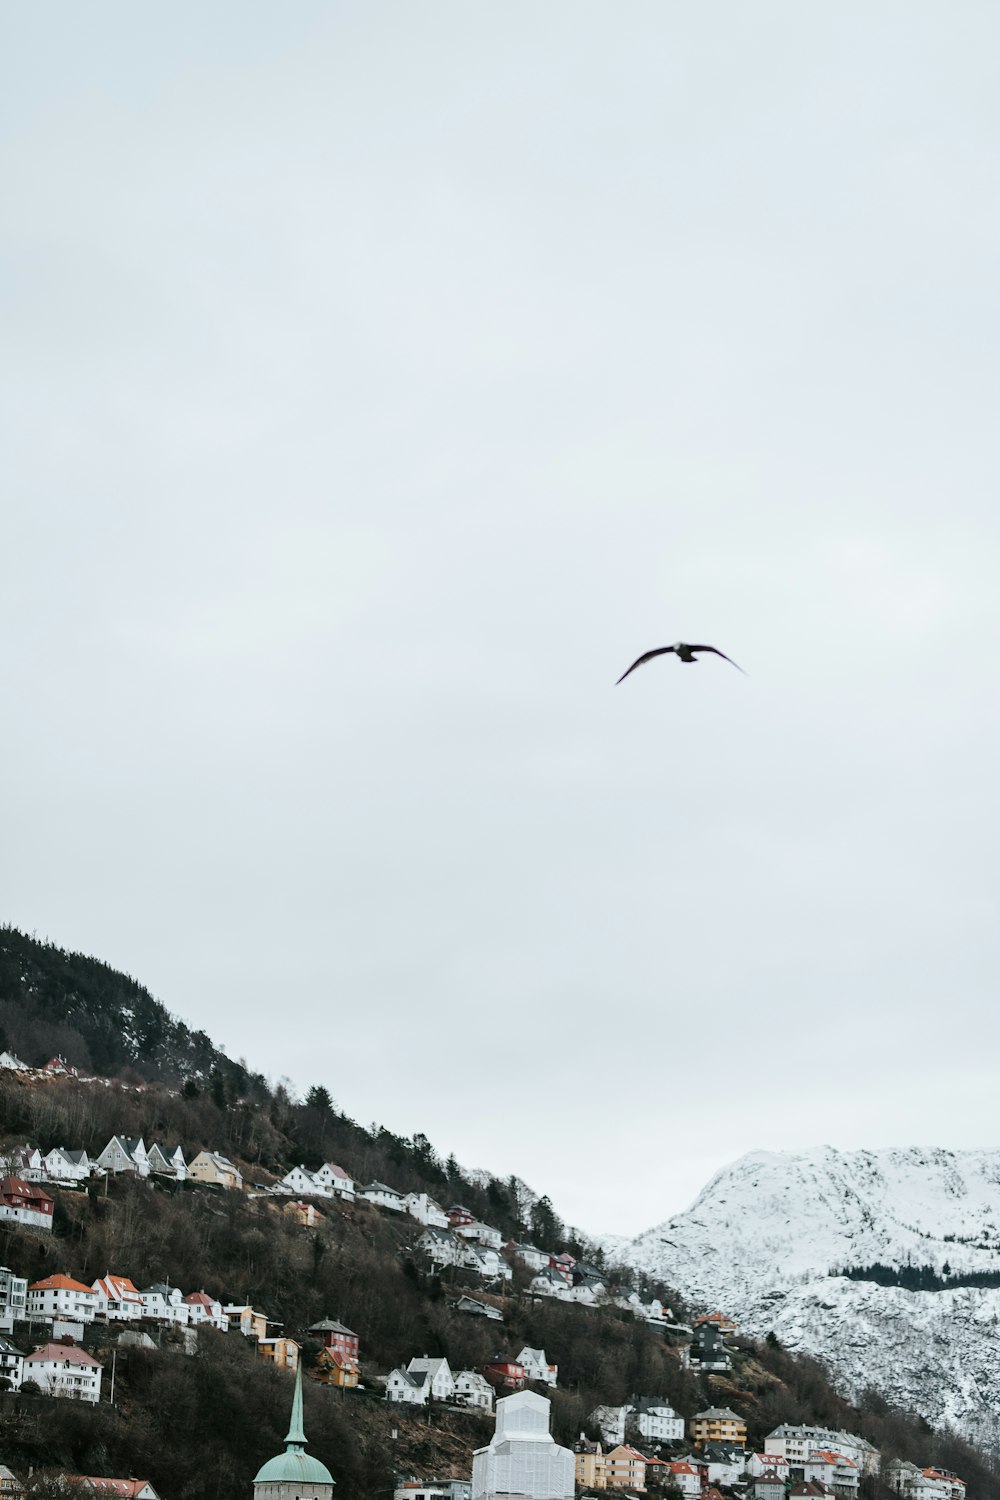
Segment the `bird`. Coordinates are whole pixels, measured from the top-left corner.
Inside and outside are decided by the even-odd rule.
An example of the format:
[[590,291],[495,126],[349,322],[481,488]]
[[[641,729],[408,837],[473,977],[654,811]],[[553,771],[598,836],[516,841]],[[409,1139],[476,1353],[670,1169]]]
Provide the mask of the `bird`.
[[706,644],[691,644],[678,642],[671,645],[653,649],[642,654],[633,662],[617,681],[616,686],[620,683],[637,668],[653,658],[674,652],[682,662],[693,665],[696,661],[695,652],[709,652],[721,657],[746,675],[741,667],[717,648]]

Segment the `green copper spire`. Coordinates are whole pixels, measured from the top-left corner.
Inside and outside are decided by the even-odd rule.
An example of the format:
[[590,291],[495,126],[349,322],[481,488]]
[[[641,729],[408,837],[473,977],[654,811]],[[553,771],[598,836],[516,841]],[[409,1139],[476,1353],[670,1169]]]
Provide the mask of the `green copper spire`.
[[291,1416],[289,1429],[285,1439],[287,1450],[304,1447],[307,1441],[304,1432],[303,1421],[302,1369],[300,1361],[297,1366]]

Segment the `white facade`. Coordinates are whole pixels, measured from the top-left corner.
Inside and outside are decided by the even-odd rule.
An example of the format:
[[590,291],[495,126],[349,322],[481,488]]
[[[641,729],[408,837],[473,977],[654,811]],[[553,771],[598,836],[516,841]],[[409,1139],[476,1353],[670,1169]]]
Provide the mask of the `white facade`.
[[0,1267],[0,1332],[12,1332],[14,1320],[23,1318],[26,1314],[27,1302],[27,1279],[16,1276],[8,1267]]
[[572,1452],[555,1444],[549,1430],[550,1401],[527,1390],[499,1399],[496,1408],[496,1430],[488,1447],[475,1451],[472,1469],[472,1500],[573,1500],[575,1492],[575,1460]]
[[403,1198],[401,1194],[387,1185],[376,1181],[364,1187],[360,1192],[359,1196],[377,1206],[399,1212],[403,1212],[404,1208]]
[[26,1064],[10,1052],[6,1050],[0,1053],[0,1068],[16,1071],[29,1071],[29,1065]]
[[26,1146],[12,1148],[5,1154],[4,1165],[10,1174],[27,1182],[41,1181],[44,1171],[41,1153],[36,1147]]
[[184,1181],[187,1177],[187,1165],[181,1149],[178,1145],[173,1150],[155,1143],[148,1151],[148,1162],[151,1172],[170,1176],[179,1181]]
[[549,1267],[539,1272],[532,1280],[529,1285],[529,1291],[535,1295],[549,1297],[564,1301],[571,1300],[572,1289],[563,1276],[553,1268]]
[[690,1497],[690,1500],[698,1500],[702,1490],[701,1478],[697,1469],[691,1464],[685,1461],[678,1461],[670,1464],[669,1480],[686,1497]]
[[16,1390],[20,1389],[23,1375],[23,1370],[25,1354],[7,1339],[0,1337],[0,1374],[9,1384],[6,1388]]
[[98,1304],[98,1296],[94,1290],[64,1275],[56,1274],[32,1285],[27,1291],[27,1317],[50,1318],[60,1317],[83,1322],[93,1322]]
[[421,1224],[446,1229],[448,1225],[448,1219],[442,1208],[431,1198],[425,1193],[409,1193],[404,1197],[403,1202],[407,1213]]
[[601,1405],[594,1409],[589,1420],[599,1428],[604,1445],[606,1449],[622,1445],[625,1441],[626,1422],[629,1411],[628,1406],[617,1406]]
[[878,1450],[860,1436],[840,1430],[802,1425],[782,1424],[765,1438],[765,1453],[778,1454],[796,1463],[805,1458],[814,1450],[831,1450],[852,1459],[861,1473],[877,1475],[880,1467],[880,1455]]
[[151,1318],[184,1326],[190,1323],[190,1309],[184,1301],[180,1288],[172,1288],[165,1284],[156,1284],[148,1288],[140,1291],[145,1316]]
[[494,1395],[493,1388],[478,1371],[464,1370],[456,1373],[454,1398],[457,1403],[489,1411],[493,1409]]
[[105,1277],[94,1282],[93,1289],[97,1295],[96,1315],[111,1321],[127,1321],[141,1318],[145,1311],[142,1295],[127,1278],[109,1274]]
[[315,1180],[327,1190],[328,1194],[342,1197],[351,1202],[355,1196],[355,1185],[353,1179],[336,1164],[327,1162],[323,1164],[314,1175]]
[[45,1180],[59,1182],[83,1182],[91,1176],[91,1164],[85,1151],[71,1151],[64,1147],[58,1147],[50,1150],[43,1159]]
[[493,1280],[499,1278],[503,1280],[512,1279],[512,1270],[496,1249],[468,1242],[464,1247],[464,1252],[461,1258],[461,1264],[474,1271],[484,1280]]
[[24,1361],[23,1380],[35,1380],[41,1389],[53,1395],[97,1403],[100,1397],[102,1366],[84,1350],[76,1346],[50,1343],[26,1357]]
[[557,1381],[558,1367],[546,1361],[545,1350],[524,1346],[516,1357],[518,1363],[524,1366],[526,1380],[545,1383],[552,1387],[556,1386]]
[[386,1382],[386,1397],[389,1402],[418,1405],[422,1406],[426,1404],[429,1396],[429,1389],[425,1381],[412,1376],[405,1370],[398,1368],[391,1372]]
[[765,1472],[776,1471],[783,1481],[787,1479],[788,1471],[788,1460],[784,1456],[774,1453],[755,1453],[750,1455],[747,1466],[750,1475],[755,1479],[760,1478]]
[[549,1267],[550,1258],[548,1253],[528,1244],[516,1244],[511,1247],[513,1254],[527,1266],[530,1270],[538,1272]]
[[457,1231],[463,1238],[483,1246],[499,1251],[503,1244],[503,1237],[499,1230],[480,1221],[474,1220],[468,1223],[457,1225]]
[[435,1266],[452,1266],[463,1263],[468,1249],[452,1231],[428,1226],[416,1241],[416,1248],[424,1253]]
[[96,1158],[94,1165],[113,1174],[126,1173],[133,1173],[141,1177],[147,1177],[150,1171],[148,1159],[143,1140],[113,1136],[111,1140]]
[[332,1196],[325,1186],[317,1181],[316,1177],[303,1166],[298,1165],[291,1168],[274,1188],[274,1192],[291,1195]]
[[218,1328],[222,1331],[228,1331],[228,1322],[221,1303],[203,1292],[188,1294],[183,1300],[188,1310],[189,1321],[193,1325],[209,1324]]
[[684,1437],[684,1421],[666,1401],[658,1402],[643,1399],[629,1409],[638,1431],[643,1437],[652,1441],[681,1441]]
[[407,1372],[413,1379],[424,1382],[430,1396],[435,1400],[448,1401],[453,1397],[455,1390],[455,1382],[446,1358],[430,1358],[425,1356],[411,1359],[407,1367]]

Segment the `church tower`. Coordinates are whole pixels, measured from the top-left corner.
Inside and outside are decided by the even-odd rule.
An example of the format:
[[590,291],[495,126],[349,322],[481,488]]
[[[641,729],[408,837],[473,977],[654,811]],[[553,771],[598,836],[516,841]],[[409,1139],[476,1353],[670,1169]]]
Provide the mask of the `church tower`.
[[303,1426],[302,1371],[301,1363],[297,1369],[289,1430],[285,1439],[286,1451],[263,1465],[254,1479],[254,1500],[332,1500],[334,1481],[328,1470],[320,1461],[304,1453],[306,1442]]

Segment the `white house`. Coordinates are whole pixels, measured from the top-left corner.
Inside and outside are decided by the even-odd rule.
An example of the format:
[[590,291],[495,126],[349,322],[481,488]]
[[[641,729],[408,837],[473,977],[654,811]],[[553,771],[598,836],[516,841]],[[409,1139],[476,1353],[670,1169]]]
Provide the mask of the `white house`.
[[431,1398],[441,1401],[451,1400],[455,1391],[455,1382],[446,1358],[431,1358],[424,1356],[417,1358],[411,1358],[407,1367],[407,1373],[416,1380],[423,1380]]
[[3,1164],[9,1174],[29,1182],[37,1182],[43,1178],[44,1168],[41,1154],[38,1148],[27,1145],[11,1148],[3,1156]]
[[141,1318],[146,1313],[142,1295],[129,1278],[108,1272],[105,1277],[93,1282],[93,1289],[97,1294],[97,1316],[113,1321],[126,1321]]
[[852,1459],[861,1473],[877,1475],[880,1467],[880,1452],[859,1435],[817,1426],[782,1424],[765,1437],[765,1454],[778,1454],[795,1463],[807,1457],[815,1449],[835,1451]]
[[424,1254],[434,1266],[453,1266],[464,1263],[467,1248],[453,1231],[443,1229],[433,1226],[428,1226],[416,1241],[416,1249]]
[[664,1476],[673,1487],[679,1490],[686,1500],[700,1500],[702,1485],[700,1473],[690,1461],[682,1459],[670,1462],[667,1470],[662,1471]]
[[547,1361],[543,1349],[524,1346],[516,1357],[517,1362],[524,1366],[525,1378],[529,1381],[543,1382],[552,1387],[556,1386],[558,1369],[557,1365],[551,1364]]
[[210,1324],[226,1332],[229,1326],[221,1302],[202,1291],[187,1294],[183,1300],[189,1311],[189,1318],[192,1325]]
[[532,1271],[539,1272],[550,1266],[550,1258],[548,1253],[529,1244],[519,1243],[512,1243],[507,1246],[509,1252],[513,1255]]
[[172,1148],[155,1142],[148,1151],[148,1162],[151,1172],[173,1178],[179,1182],[187,1179],[187,1165],[182,1151],[179,1145]]
[[503,1237],[499,1230],[480,1221],[474,1220],[468,1223],[455,1225],[457,1232],[464,1238],[482,1246],[494,1249],[499,1251],[503,1244]]
[[629,1410],[627,1406],[600,1405],[591,1412],[589,1421],[599,1428],[605,1448],[613,1448],[625,1443],[626,1422]]
[[141,1177],[148,1177],[150,1169],[148,1158],[142,1138],[128,1138],[115,1135],[96,1158],[93,1165],[113,1174],[132,1173]]
[[455,1390],[454,1397],[456,1403],[489,1411],[493,1409],[494,1392],[491,1386],[480,1372],[472,1370],[464,1370],[456,1373],[454,1379]]
[[159,1321],[175,1323],[186,1327],[191,1321],[190,1309],[185,1302],[181,1289],[162,1283],[158,1283],[140,1291],[145,1316]]
[[776,1472],[783,1482],[787,1480],[788,1474],[788,1460],[782,1455],[774,1453],[754,1453],[749,1456],[747,1464],[747,1469],[753,1479],[759,1479],[767,1472]]
[[23,1375],[24,1353],[6,1338],[0,1337],[0,1376],[7,1381],[7,1386],[2,1388],[16,1390],[20,1389]]
[[301,1164],[291,1168],[274,1188],[275,1193],[297,1195],[332,1196],[325,1186],[317,1181],[316,1176]]
[[552,1267],[547,1267],[536,1274],[532,1279],[529,1285],[529,1291],[535,1295],[551,1297],[560,1300],[566,1301],[571,1300],[571,1288],[562,1274]]
[[42,1160],[45,1179],[50,1182],[67,1183],[82,1182],[91,1176],[91,1163],[85,1150],[73,1151],[61,1146],[51,1149]]
[[0,1068],[15,1071],[30,1071],[29,1066],[18,1058],[10,1051],[5,1050],[0,1053]]
[[59,1272],[29,1286],[27,1290],[27,1314],[29,1318],[64,1318],[79,1322],[92,1322],[97,1314],[98,1296],[94,1289]]
[[592,1305],[605,1293],[605,1284],[598,1279],[590,1276],[586,1276],[570,1287],[569,1299],[587,1305]]
[[23,1381],[34,1380],[42,1390],[57,1396],[98,1403],[100,1396],[102,1367],[87,1351],[73,1344],[48,1343],[24,1358]]
[[406,1212],[413,1218],[423,1225],[444,1228],[448,1228],[448,1218],[439,1204],[425,1193],[416,1194],[411,1192],[404,1197],[403,1201]]
[[429,1395],[429,1388],[425,1379],[412,1376],[404,1369],[398,1368],[392,1371],[386,1382],[386,1399],[390,1402],[419,1405],[425,1405]]
[[336,1163],[328,1162],[322,1165],[314,1175],[315,1180],[327,1190],[327,1194],[342,1197],[347,1200],[353,1200],[355,1196],[355,1185],[353,1179],[340,1167]]
[[0,1181],[0,1219],[8,1219],[48,1231],[52,1229],[54,1201],[37,1183],[13,1176],[5,1176]]
[[512,1280],[512,1270],[496,1249],[476,1244],[466,1244],[461,1262],[465,1267],[474,1271],[484,1280],[493,1280],[499,1278],[505,1280]]
[[8,1267],[0,1267],[0,1331],[7,1332],[12,1331],[15,1319],[22,1319],[25,1315],[27,1303],[27,1290],[28,1284],[26,1278],[18,1277]]
[[549,1430],[550,1401],[532,1392],[521,1391],[498,1400],[496,1408],[496,1429],[489,1446],[475,1451],[472,1468],[472,1500],[492,1500],[496,1497],[516,1496],[525,1500],[572,1500],[575,1492],[575,1460],[572,1451],[555,1444]]
[[664,1398],[634,1397],[627,1409],[634,1421],[636,1427],[641,1436],[651,1442],[667,1442],[682,1441],[684,1437],[684,1421]]
[[385,1184],[376,1181],[369,1184],[362,1189],[359,1196],[377,1206],[397,1212],[404,1212],[403,1196],[394,1189]]

